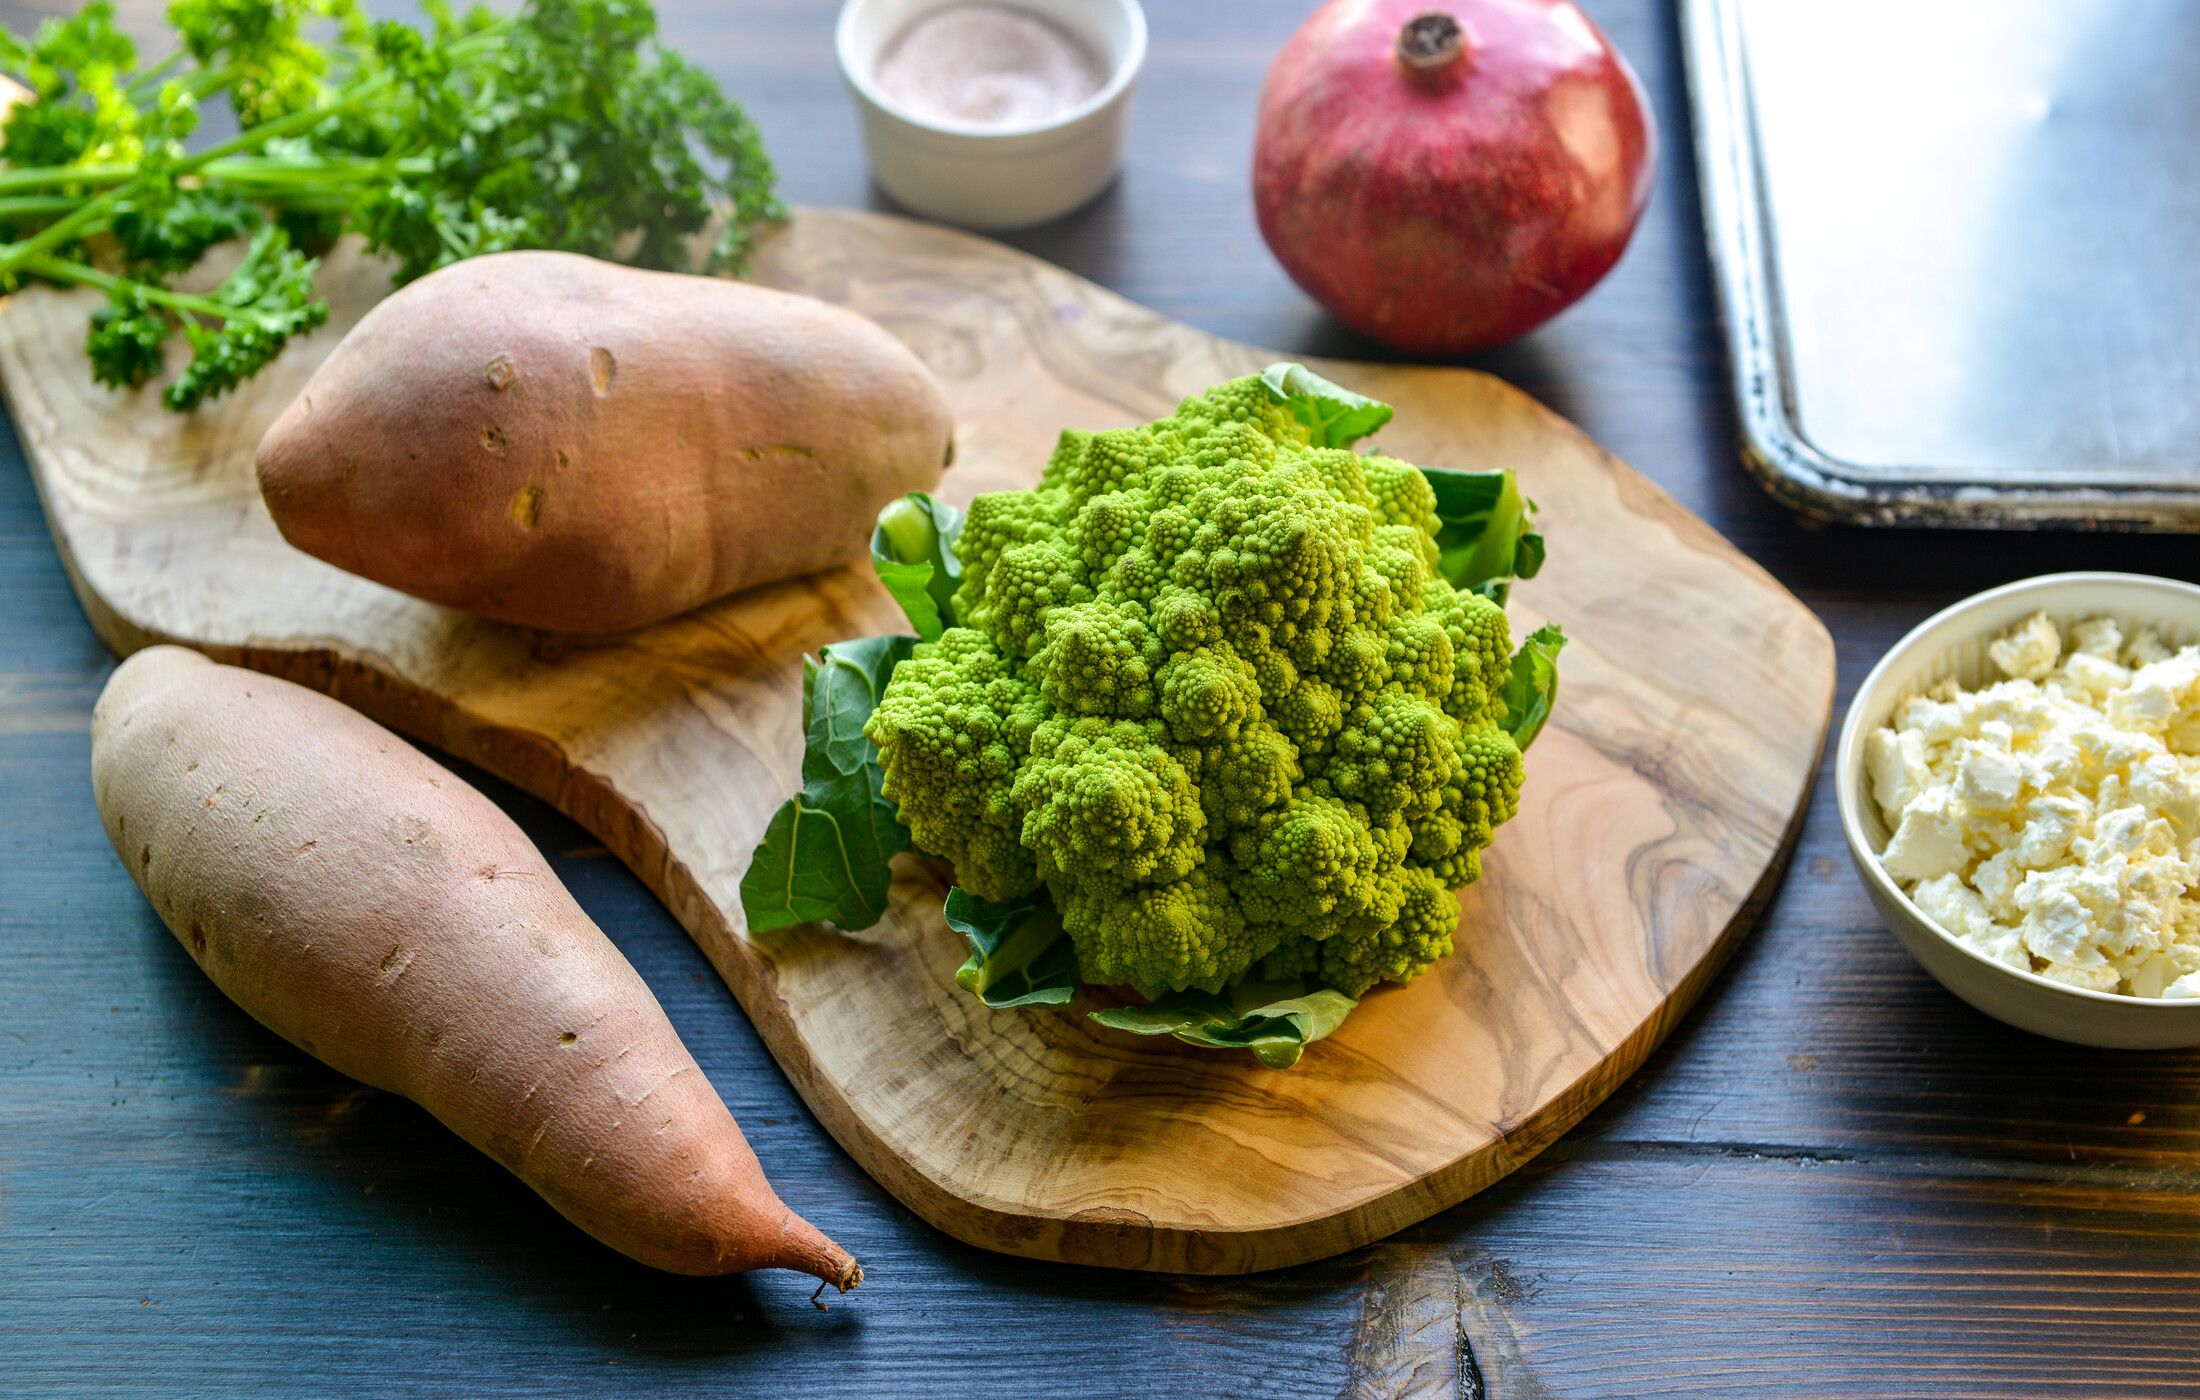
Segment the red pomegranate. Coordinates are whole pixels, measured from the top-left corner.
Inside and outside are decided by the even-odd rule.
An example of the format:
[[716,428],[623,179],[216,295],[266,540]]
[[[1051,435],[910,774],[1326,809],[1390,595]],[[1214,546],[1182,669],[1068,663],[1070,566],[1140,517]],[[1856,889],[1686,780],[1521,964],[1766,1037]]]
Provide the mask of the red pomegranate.
[[1655,128],[1636,77],[1602,32],[1569,0],[1329,0],[1287,43],[1268,73],[1261,100],[1254,166],[1255,201],[1263,235],[1280,262],[1303,289],[1349,326],[1407,352],[1448,355],[1510,340],[1541,324],[1587,292],[1618,260],[1646,204],[1655,164]]

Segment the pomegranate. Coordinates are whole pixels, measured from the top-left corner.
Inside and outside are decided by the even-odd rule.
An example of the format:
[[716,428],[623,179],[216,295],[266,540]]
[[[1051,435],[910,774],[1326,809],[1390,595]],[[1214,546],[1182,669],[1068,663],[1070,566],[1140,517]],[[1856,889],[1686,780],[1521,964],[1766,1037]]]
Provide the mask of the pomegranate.
[[1646,204],[1655,164],[1655,130],[1638,81],[1604,34],[1569,0],[1329,0],[1288,42],[1270,69],[1261,98],[1254,164],[1255,199],[1262,234],[1281,263],[1303,289],[1349,326],[1407,352],[1446,355],[1500,343],[1538,326],[1585,294],[1617,262]]

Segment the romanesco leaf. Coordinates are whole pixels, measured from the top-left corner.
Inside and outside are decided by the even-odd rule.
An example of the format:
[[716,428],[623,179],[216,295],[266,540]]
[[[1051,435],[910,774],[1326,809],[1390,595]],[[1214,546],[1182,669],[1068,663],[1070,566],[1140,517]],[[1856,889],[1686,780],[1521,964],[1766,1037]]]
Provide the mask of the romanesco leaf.
[[802,789],[775,813],[740,885],[743,905],[752,933],[824,919],[851,930],[869,927],[885,914],[891,889],[890,858],[910,845],[908,835],[882,791],[883,777],[875,750],[861,731],[893,668],[909,655],[914,639],[895,635],[825,646],[817,659],[805,658],[806,742]]
[[740,888],[752,934],[806,922],[829,921],[849,930],[870,927],[886,912],[891,883],[889,861],[906,843],[906,835],[894,819],[892,805],[883,801],[861,773],[809,784],[775,813]]
[[1297,1062],[1305,1047],[1331,1034],[1356,1007],[1357,1000],[1329,988],[1310,989],[1299,981],[1272,982],[1248,976],[1219,995],[1193,991],[1167,994],[1141,1007],[1108,1008],[1090,1013],[1091,1019],[1105,1026],[1144,1035],[1170,1034],[1182,1042],[1206,1048],[1251,1050],[1268,1068],[1289,1068]]
[[805,658],[804,690],[806,725],[805,777],[830,778],[876,766],[876,749],[862,732],[894,668],[909,656],[914,639],[898,635],[867,638],[827,645],[816,659]]
[[972,952],[955,976],[958,985],[993,1009],[1065,1004],[1073,999],[1079,977],[1075,951],[1050,900],[1042,893],[1007,903],[990,902],[958,886],[950,890],[942,910],[948,926],[965,936]]
[[1545,559],[1544,538],[1533,530],[1534,504],[1521,494],[1515,474],[1511,470],[1469,471],[1421,468],[1435,494],[1439,524],[1436,539],[1440,556],[1439,573],[1455,587],[1472,589],[1503,605],[1513,581],[1535,576]]
[[902,609],[921,641],[937,640],[944,628],[958,624],[953,598],[962,581],[962,570],[953,550],[963,527],[963,512],[919,490],[889,503],[880,513],[871,540],[871,554],[877,576]]
[[1556,659],[1566,640],[1557,624],[1545,624],[1525,639],[1513,657],[1501,693],[1504,709],[1504,726],[1520,750],[1525,751],[1541,731],[1554,709],[1559,681]]
[[1308,428],[1313,447],[1344,448],[1382,428],[1395,414],[1390,406],[1357,394],[1317,375],[1300,363],[1271,364],[1259,378],[1274,400],[1287,406],[1297,420]]

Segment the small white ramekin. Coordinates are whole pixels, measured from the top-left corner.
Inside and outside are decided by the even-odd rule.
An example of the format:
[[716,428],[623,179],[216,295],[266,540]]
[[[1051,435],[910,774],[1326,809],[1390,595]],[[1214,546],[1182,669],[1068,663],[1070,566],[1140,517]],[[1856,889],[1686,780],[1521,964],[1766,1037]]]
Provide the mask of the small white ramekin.
[[1908,952],[1948,990],[1975,1008],[2010,1025],[2062,1041],[2108,1048],[2153,1049],[2200,1045],[2200,999],[2139,998],[2076,988],[2007,965],[1975,951],[1930,920],[1883,869],[1878,855],[1891,836],[1869,792],[1863,752],[1868,735],[1886,724],[1900,704],[1950,676],[1966,690],[1997,680],[1986,652],[1989,644],[2035,612],[2043,611],[2062,628],[2096,615],[2114,618],[2128,631],[2150,624],[2174,647],[2200,642],[2200,586],[2151,576],[2097,572],[2048,575],[2008,584],[1971,597],[1931,617],[1897,643],[1864,679],[1847,713],[1837,750],[1835,774],[1840,821],[1853,861],[1877,909]]
[[889,104],[871,81],[882,53],[914,20],[961,0],[846,0],[836,25],[836,52],[841,72],[856,102],[873,177],[893,199],[915,214],[977,228],[1010,229],[1041,223],[1069,212],[1095,197],[1114,177],[1124,153],[1130,95],[1146,58],[1148,28],[1138,0],[989,0],[1046,19],[1085,45],[1106,68],[1110,78],[1099,92],[1069,113],[1045,125],[1002,131],[960,128],[927,121]]

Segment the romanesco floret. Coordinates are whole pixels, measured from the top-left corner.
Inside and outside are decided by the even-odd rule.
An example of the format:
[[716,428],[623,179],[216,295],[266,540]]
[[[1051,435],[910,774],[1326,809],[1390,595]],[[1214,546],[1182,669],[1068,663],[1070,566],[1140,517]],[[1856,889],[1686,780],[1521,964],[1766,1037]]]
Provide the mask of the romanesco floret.
[[1479,853],[1516,806],[1523,768],[1501,708],[1511,640],[1502,608],[1439,577],[1436,496],[1420,470],[1396,459],[1310,445],[1309,430],[1253,376],[1185,400],[1173,417],[1130,430],[1063,434],[1037,488],[978,497],[955,548],[963,573],[954,626],[896,669],[868,726],[893,799],[919,848],[954,862],[959,883],[985,900],[1013,900],[1043,884],[1052,895],[1087,981],[1130,986],[1145,995],[1225,986],[1248,972],[1309,979],[1356,997],[1378,981],[1407,981],[1450,950],[1458,911],[1452,893],[1479,876]]
[[1093,983],[1141,985],[1217,992],[1276,945],[1276,930],[1248,925],[1225,883],[1203,865],[1184,878],[1163,884],[1119,886],[1104,882],[1065,881],[1055,894],[1065,924],[1083,931],[1073,938],[1082,979]]
[[890,684],[874,712],[870,734],[881,750],[884,796],[895,802],[918,847],[950,860],[968,883],[1009,899],[1031,892],[1039,882],[1034,858],[1021,842],[1022,815],[1011,802],[1011,785],[1030,748],[1032,734],[1047,712],[1029,683],[1017,677],[983,632],[955,627],[895,668],[909,680],[898,688]]
[[1362,459],[1365,482],[1375,501],[1375,513],[1380,524],[1408,526],[1432,538],[1438,524],[1434,492],[1425,478],[1413,465],[1379,454],[1371,454]]
[[1134,722],[1056,716],[1041,723],[1032,736],[1029,755],[1015,779],[1010,798],[1023,813],[1022,838],[1037,856],[1042,878],[1101,879],[1121,885],[1165,883],[1185,878],[1201,861],[1205,819],[1189,771],[1161,742],[1160,728]]

